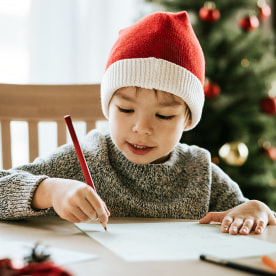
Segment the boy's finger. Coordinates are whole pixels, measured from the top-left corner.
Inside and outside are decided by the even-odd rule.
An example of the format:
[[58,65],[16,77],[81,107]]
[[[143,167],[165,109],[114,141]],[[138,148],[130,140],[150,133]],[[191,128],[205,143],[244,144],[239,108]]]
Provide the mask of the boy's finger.
[[262,220],[258,220],[255,228],[255,232],[256,234],[260,234],[263,233],[264,230],[267,224],[266,222]]
[[228,233],[230,229],[231,225],[233,222],[233,218],[230,216],[226,216],[222,219],[221,230],[224,233]]
[[92,190],[92,192],[87,194],[87,200],[91,205],[97,214],[98,217],[101,223],[106,223],[108,220],[109,212],[106,207],[105,204],[94,190]]
[[249,218],[245,220],[239,232],[242,235],[246,235],[250,233],[253,227],[254,223],[254,219],[250,218]]
[[271,212],[268,223],[271,225],[276,225],[276,213],[272,212]]
[[110,212],[107,207],[105,203],[104,206],[106,212],[108,216],[110,216]]
[[[233,220],[233,221],[230,226],[229,231],[230,234],[234,235],[238,234],[238,233],[244,222],[245,221],[241,218],[235,218],[234,221],[232,217],[227,217],[223,220],[222,224],[222,228],[226,229],[226,227],[228,227],[230,221]],[[228,222],[224,223],[225,219]]]
[[88,220],[90,218],[79,208],[75,208],[72,210],[72,214],[78,221],[76,222],[80,222]]
[[[88,220],[92,218],[97,218],[97,214],[94,208],[87,198],[85,198],[80,201],[77,209],[78,209],[86,216],[86,220]],[[84,219],[84,217],[80,217],[82,218],[83,221]]]
[[206,216],[199,220],[199,223],[203,224],[207,224],[211,222],[217,222],[221,223],[223,219],[225,216],[225,212],[209,212]]

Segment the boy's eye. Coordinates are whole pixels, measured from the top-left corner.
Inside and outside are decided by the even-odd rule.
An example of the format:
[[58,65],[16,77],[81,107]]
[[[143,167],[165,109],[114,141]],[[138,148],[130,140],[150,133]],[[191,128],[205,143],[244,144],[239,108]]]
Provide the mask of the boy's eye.
[[125,113],[131,113],[135,111],[131,109],[127,109],[119,107],[118,106],[119,111]]
[[173,116],[175,115],[168,116],[157,114],[156,115],[157,117],[164,120],[169,120],[175,117]]

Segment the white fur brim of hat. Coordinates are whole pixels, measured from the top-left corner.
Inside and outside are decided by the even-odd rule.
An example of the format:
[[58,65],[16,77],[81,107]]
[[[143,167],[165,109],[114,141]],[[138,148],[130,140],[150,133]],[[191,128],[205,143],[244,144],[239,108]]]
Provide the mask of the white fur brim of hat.
[[103,113],[107,119],[108,117],[108,110],[110,101],[115,91],[122,87],[135,86],[150,89],[156,89],[171,93],[183,99],[188,106],[191,112],[192,121],[190,126],[185,131],[194,128],[200,120],[204,102],[204,93],[202,85],[199,79],[193,74],[185,68],[165,60],[152,57],[144,58],[124,59],[117,61],[109,66],[104,75],[101,84],[101,100]]

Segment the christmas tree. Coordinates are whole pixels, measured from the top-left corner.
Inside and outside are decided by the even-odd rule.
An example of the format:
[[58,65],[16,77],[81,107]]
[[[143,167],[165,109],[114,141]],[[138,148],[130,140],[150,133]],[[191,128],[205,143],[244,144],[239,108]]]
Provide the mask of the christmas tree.
[[269,4],[263,1],[251,0],[230,1],[226,0],[220,0],[213,2],[208,2],[196,0],[147,0],[163,10],[176,12],[186,10],[203,49],[206,61],[206,78],[204,89],[206,99],[201,121],[195,129],[183,133],[181,142],[198,145],[207,149],[211,152],[213,162],[217,164],[234,180],[238,183],[245,196],[251,199],[260,199],[276,211],[276,75],[275,44],[273,32],[267,23],[269,19],[271,11]]

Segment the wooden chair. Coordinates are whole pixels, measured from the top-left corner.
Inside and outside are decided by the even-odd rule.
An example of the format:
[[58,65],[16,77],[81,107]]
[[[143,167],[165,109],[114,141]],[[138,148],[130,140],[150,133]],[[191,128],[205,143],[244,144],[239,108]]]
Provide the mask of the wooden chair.
[[39,85],[5,84],[0,84],[0,117],[1,129],[2,151],[2,159],[3,169],[8,169],[12,167],[11,146],[11,138],[10,125],[11,121],[25,121],[28,123],[29,143],[29,158],[32,162],[38,155],[39,142],[38,137],[38,122],[43,121],[57,122],[57,145],[59,146],[66,143],[66,125],[64,119],[64,115],[71,115],[73,121],[84,121],[87,125],[87,130],[94,128],[97,120],[106,120],[101,111],[100,96],[100,84],[76,85]]

